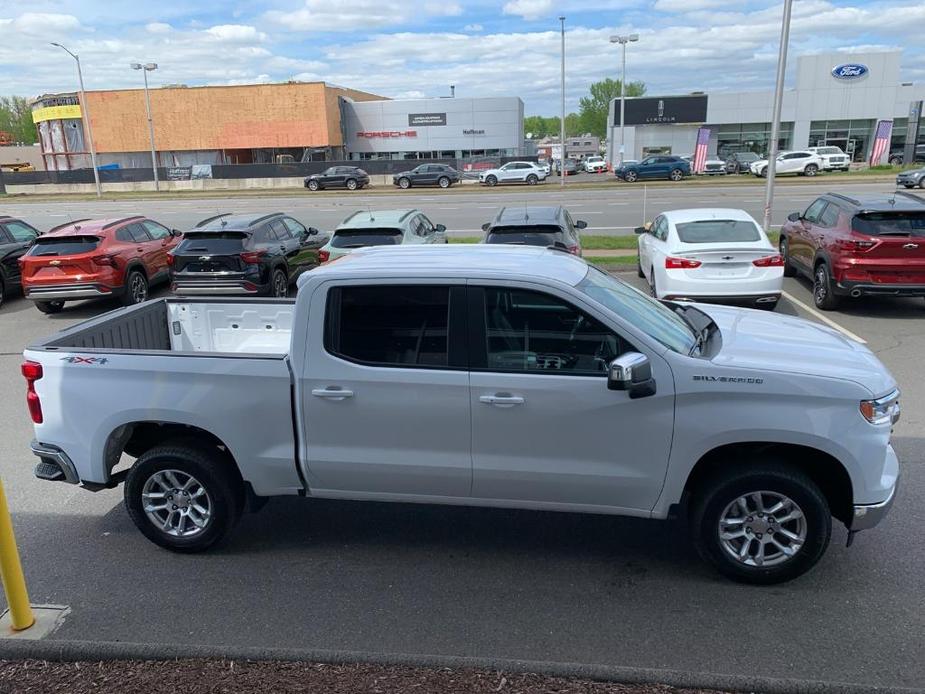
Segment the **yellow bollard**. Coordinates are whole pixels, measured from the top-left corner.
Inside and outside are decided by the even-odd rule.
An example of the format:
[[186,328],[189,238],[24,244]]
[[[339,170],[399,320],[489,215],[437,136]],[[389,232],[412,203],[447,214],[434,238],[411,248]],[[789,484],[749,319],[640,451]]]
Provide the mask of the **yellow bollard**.
[[36,622],[31,608],[9,511],[2,483],[0,480],[0,576],[9,606],[13,630],[20,631],[27,629]]

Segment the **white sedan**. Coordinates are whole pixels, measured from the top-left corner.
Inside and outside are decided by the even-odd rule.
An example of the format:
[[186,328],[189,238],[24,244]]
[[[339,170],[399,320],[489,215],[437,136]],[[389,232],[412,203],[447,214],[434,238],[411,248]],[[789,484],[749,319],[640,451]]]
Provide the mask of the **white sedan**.
[[647,280],[653,296],[659,299],[709,301],[746,302],[760,308],[774,310],[782,291],[784,261],[762,229],[746,211],[734,209],[689,209],[669,211],[661,214],[651,224],[635,229],[638,235],[639,275]]

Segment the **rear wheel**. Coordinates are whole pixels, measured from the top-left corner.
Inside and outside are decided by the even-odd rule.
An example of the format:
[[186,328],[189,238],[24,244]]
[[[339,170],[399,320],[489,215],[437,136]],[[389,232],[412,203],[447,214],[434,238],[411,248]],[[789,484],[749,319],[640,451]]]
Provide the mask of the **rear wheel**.
[[441,177],[438,181],[439,188],[440,187],[445,189],[450,187],[451,183],[450,179],[447,177]]
[[636,182],[638,178],[638,174],[633,171],[629,171],[624,174],[624,180],[631,183]]
[[142,455],[129,470],[124,487],[124,500],[129,515],[136,526],[149,540],[165,548],[179,552],[196,552],[205,550],[226,538],[239,520],[243,507],[243,486],[234,464],[215,449],[193,445],[172,445],[168,444],[151,449]]
[[127,276],[125,292],[122,298],[122,303],[127,306],[138,304],[144,302],[148,297],[148,284],[147,280],[143,274],[136,270],[132,270]]
[[808,164],[804,170],[804,175],[810,177],[817,175],[818,171],[818,166],[814,164]]
[[529,185],[536,185],[538,181],[538,177],[533,174],[529,174],[526,179],[526,183]]
[[779,242],[779,251],[784,263],[783,272],[784,277],[792,277],[796,276],[796,269],[791,265],[789,257],[789,244],[786,237],[782,236]]
[[669,175],[669,179],[676,182],[683,180],[683,171],[679,169],[673,169]]
[[286,273],[280,269],[275,269],[272,275],[270,292],[273,297],[280,298],[285,298],[288,294],[288,279]]
[[3,301],[4,300],[5,288],[3,281],[0,278],[0,307],[2,307]]
[[354,179],[348,179],[345,184],[347,189],[352,191],[357,189],[358,185],[357,181]]
[[55,300],[53,301],[39,301],[35,302],[36,308],[41,312],[47,314],[55,314],[60,312],[64,308],[65,302],[62,300]]
[[923,176],[920,180],[917,186],[921,189],[925,189],[925,176]]
[[814,272],[813,295],[814,305],[821,310],[833,310],[837,308],[840,302],[840,298],[834,293],[834,286],[828,266],[824,262],[818,264]]
[[398,184],[399,182],[399,187],[403,189],[408,189],[411,187],[411,183],[410,179],[406,178],[400,178]]
[[796,578],[814,566],[825,552],[831,536],[831,513],[826,499],[816,484],[803,472],[772,460],[766,460],[725,470],[708,478],[695,489],[691,520],[694,543],[700,555],[726,576],[737,581],[755,584],[776,584]]
[[307,184],[308,189],[313,192],[315,192],[319,190],[320,186],[318,182],[314,180],[310,180]]

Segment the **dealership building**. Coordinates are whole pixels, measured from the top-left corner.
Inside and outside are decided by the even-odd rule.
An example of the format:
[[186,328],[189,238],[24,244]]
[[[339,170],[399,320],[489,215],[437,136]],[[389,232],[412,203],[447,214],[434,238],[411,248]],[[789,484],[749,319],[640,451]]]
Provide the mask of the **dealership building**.
[[[901,50],[857,53],[838,52],[801,56],[796,60],[795,83],[784,91],[778,149],[798,149],[810,146],[834,145],[849,153],[855,162],[869,159],[878,120],[893,120],[891,151],[902,149],[905,144],[911,108],[918,123],[918,143],[925,143],[925,131],[916,102],[925,99],[925,86],[901,81]],[[630,98],[625,101],[625,159],[639,159],[650,154],[691,155],[695,148],[698,128],[710,128],[709,154],[724,158],[737,151],[767,152],[769,148],[774,91],[748,92],[696,92],[684,95]],[[616,161],[619,157],[620,129],[620,104],[618,98],[610,104],[607,160]]]
[[[155,148],[160,167],[184,167],[209,164],[238,164],[344,160],[494,157],[518,155],[523,147],[523,104],[519,98],[455,98],[392,100],[371,93],[322,83],[293,83],[205,87],[170,86],[150,89]],[[53,172],[91,167],[85,120],[88,111],[100,167],[150,168],[151,146],[143,89],[87,91],[85,106],[76,93],[43,95],[32,103],[32,116],[37,126],[45,168]]]

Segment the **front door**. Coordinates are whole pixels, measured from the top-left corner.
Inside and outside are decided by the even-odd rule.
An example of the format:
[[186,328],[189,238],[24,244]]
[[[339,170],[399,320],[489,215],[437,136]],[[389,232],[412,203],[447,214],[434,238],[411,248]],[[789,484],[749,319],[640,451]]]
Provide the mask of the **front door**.
[[[144,220],[142,224],[152,239],[151,246],[154,250],[152,254],[153,261],[152,261],[155,272],[160,277],[166,277],[169,270],[167,260],[168,252],[176,246],[177,240],[167,228],[151,220]],[[152,280],[157,279],[152,276]]]
[[651,354],[658,392],[655,396],[631,400],[627,393],[607,389],[606,368],[616,356],[637,349],[596,317],[558,296],[511,286],[470,286],[470,331],[473,484],[472,497],[551,507],[604,507],[647,510],[655,504],[665,476],[672,435],[674,402],[673,383],[667,365]]
[[817,225],[821,216],[827,205],[827,201],[821,198],[813,202],[803,214],[800,220],[793,227],[794,233],[788,236],[789,252],[791,258],[807,271],[811,271],[815,256],[816,242],[815,238]]
[[383,285],[381,280],[374,285],[351,283],[317,290],[312,301],[309,344],[324,344],[307,354],[305,372],[301,377],[301,414],[307,437],[304,450],[309,488],[319,496],[375,497],[468,497],[471,486],[469,375],[466,369],[465,288],[461,283]]
[[0,261],[4,266],[6,276],[12,284],[18,284],[21,279],[21,271],[18,261],[31,247],[39,235],[38,231],[25,223],[13,220],[5,223],[5,225],[0,225]]

